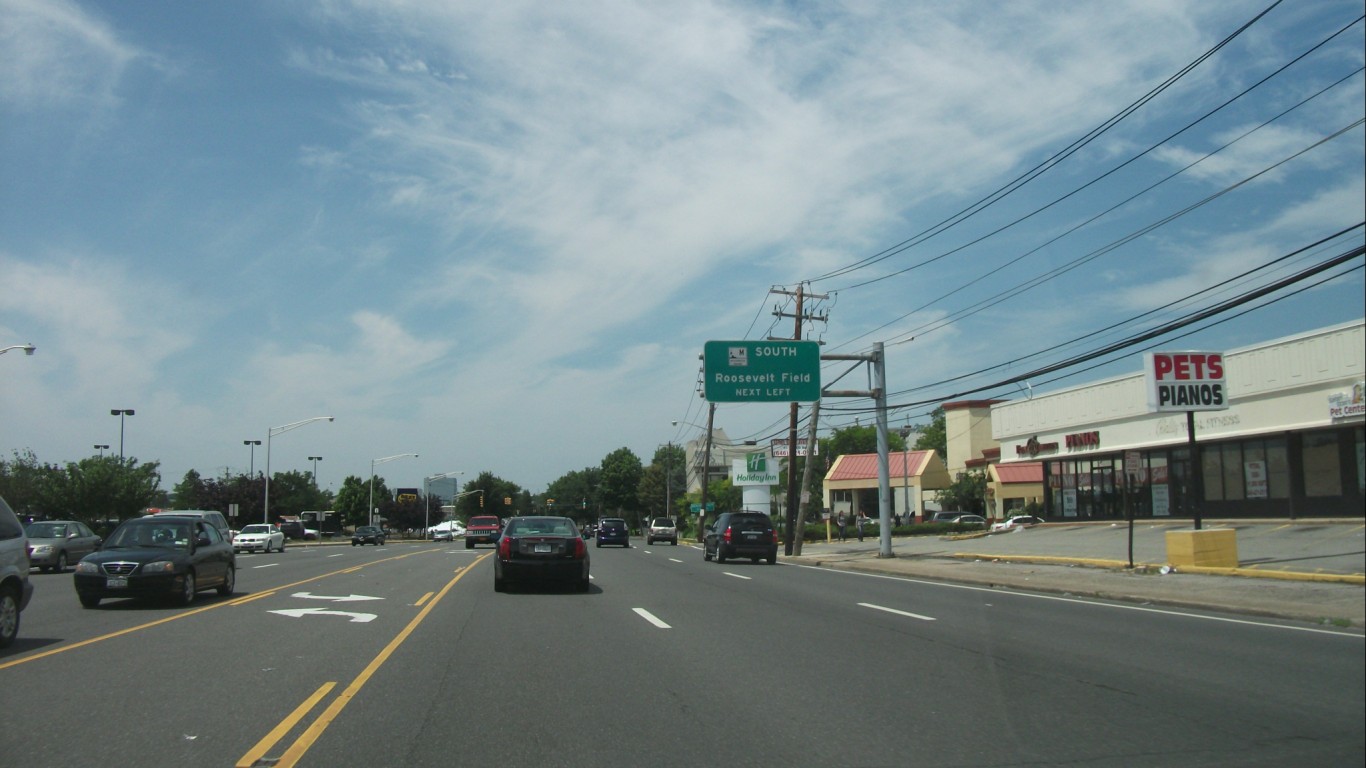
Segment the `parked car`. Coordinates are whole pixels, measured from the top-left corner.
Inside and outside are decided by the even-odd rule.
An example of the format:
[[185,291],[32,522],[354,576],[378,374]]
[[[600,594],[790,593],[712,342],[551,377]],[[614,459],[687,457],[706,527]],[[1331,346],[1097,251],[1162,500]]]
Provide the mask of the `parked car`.
[[304,540],[306,537],[306,530],[303,524],[298,521],[291,521],[288,520],[280,522],[279,526],[287,538],[293,540]]
[[979,526],[985,528],[988,522],[983,516],[974,514],[960,514],[951,520],[951,522],[962,525],[966,525]]
[[748,557],[753,563],[762,558],[769,564],[775,564],[777,559],[778,535],[769,515],[759,512],[722,513],[712,526],[707,529],[704,535],[704,560],[709,561],[715,558],[716,563],[723,563],[731,557]]
[[497,544],[497,555],[494,565],[494,591],[504,592],[510,584],[519,585],[535,582],[569,584],[582,593],[588,591],[590,583],[590,562],[586,543],[572,520],[565,517],[539,516],[511,518]]
[[596,528],[596,546],[600,548],[607,544],[615,544],[629,548],[629,529],[625,520],[621,518],[603,518],[598,521]]
[[483,543],[488,544],[496,544],[502,531],[502,522],[497,516],[475,516],[470,518],[466,525],[465,542],[466,549],[472,549],[477,544]]
[[30,564],[27,538],[22,524],[4,499],[0,497],[0,648],[10,646],[17,637],[22,613],[32,598],[33,586],[29,580]]
[[990,530],[993,532],[1004,532],[1021,529],[1034,526],[1043,522],[1040,518],[1026,515],[1019,515],[1011,517],[1005,521],[992,524]]
[[30,565],[46,572],[54,570],[59,573],[65,572],[69,563],[73,563],[98,549],[103,540],[82,522],[68,520],[30,522],[25,531],[28,541]]
[[109,537],[99,551],[86,556],[75,567],[74,584],[80,603],[87,608],[96,608],[103,598],[137,597],[142,598],[170,597],[182,606],[191,604],[199,591],[214,588],[223,596],[231,595],[235,588],[235,554],[231,545],[212,523],[202,518],[163,513],[125,521]]
[[235,553],[244,551],[269,553],[273,550],[284,551],[286,544],[286,538],[284,533],[277,524],[248,524],[232,538],[232,543]]
[[352,546],[371,544],[378,546],[385,544],[386,534],[384,530],[377,526],[359,526],[355,530],[351,538],[351,542]]
[[678,542],[676,525],[672,519],[665,517],[659,517],[651,520],[647,533],[647,544],[652,544],[656,541],[667,541],[676,546]]

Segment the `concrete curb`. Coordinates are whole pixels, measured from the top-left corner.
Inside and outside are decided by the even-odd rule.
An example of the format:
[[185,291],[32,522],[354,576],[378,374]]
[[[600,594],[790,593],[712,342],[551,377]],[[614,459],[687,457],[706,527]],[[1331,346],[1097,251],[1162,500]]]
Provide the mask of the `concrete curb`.
[[[1170,572],[1177,573],[1276,579],[1283,580],[1349,584],[1366,587],[1366,574],[1341,574],[1288,571],[1267,571],[1254,568],[1241,568],[1194,566],[1183,566],[1179,568],[1171,567]],[[1032,564],[1073,565],[1111,569],[1129,570],[1128,562],[1104,559],[1022,555],[1001,555],[970,553],[952,553],[951,557],[958,559]],[[1160,570],[1168,565],[1135,562],[1134,569]]]

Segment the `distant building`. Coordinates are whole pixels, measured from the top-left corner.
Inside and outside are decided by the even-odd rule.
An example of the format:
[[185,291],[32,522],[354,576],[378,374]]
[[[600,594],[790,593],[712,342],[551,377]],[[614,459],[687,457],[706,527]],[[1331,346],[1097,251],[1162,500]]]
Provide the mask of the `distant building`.
[[[950,478],[942,460],[933,450],[893,452],[888,453],[889,489],[891,493],[891,513],[898,516],[913,515],[918,519],[923,516],[927,499],[933,499],[934,491],[948,487]],[[841,510],[853,516],[861,512],[874,520],[880,516],[878,458],[876,453],[839,455],[824,477],[824,506],[836,516]]]

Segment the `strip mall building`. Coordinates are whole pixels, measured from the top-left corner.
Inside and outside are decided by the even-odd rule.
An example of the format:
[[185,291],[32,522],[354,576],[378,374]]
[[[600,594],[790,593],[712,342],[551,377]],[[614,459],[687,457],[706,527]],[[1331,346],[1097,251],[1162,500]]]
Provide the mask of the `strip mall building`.
[[[1366,517],[1366,441],[1364,434],[1363,380],[1366,376],[1366,337],[1360,320],[1223,353],[1229,408],[1195,413],[1196,448],[1203,485],[1203,502],[1196,497],[1185,413],[1150,413],[1144,371],[1016,401],[972,401],[945,405],[949,441],[949,473],[975,468],[988,469],[992,482],[989,514],[998,518],[1035,500],[1046,519],[1119,519],[1131,503],[1137,517],[1192,517],[1198,502],[1205,517]],[[1126,452],[1137,452],[1138,473],[1126,474]]]

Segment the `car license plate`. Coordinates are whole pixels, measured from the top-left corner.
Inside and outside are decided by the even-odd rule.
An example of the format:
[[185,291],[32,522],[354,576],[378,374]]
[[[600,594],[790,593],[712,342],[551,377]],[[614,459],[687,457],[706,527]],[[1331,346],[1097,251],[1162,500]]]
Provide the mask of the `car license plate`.
[[128,579],[125,577],[108,577],[106,581],[106,587],[112,589],[128,588]]
[[756,540],[759,534],[753,533],[746,533],[744,537],[748,540]]
[[550,544],[534,544],[534,552],[538,554],[547,554],[551,553],[552,549]]

